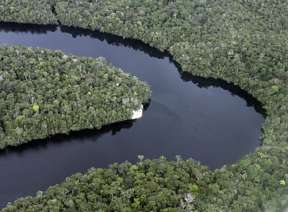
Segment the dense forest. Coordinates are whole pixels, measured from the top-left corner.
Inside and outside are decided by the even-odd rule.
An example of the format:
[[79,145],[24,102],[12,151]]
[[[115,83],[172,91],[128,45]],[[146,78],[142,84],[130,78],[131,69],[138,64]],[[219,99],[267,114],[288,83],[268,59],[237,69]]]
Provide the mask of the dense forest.
[[[133,165],[128,163],[114,165],[105,169],[91,169],[87,174],[77,174],[66,179],[66,181],[49,189],[45,192],[38,192],[36,196],[21,199],[7,206],[3,211],[65,211],[96,211],[179,211],[183,210],[208,211],[280,211],[287,207],[288,200],[287,193],[288,170],[287,165],[288,151],[288,86],[288,41],[288,2],[284,0],[174,0],[143,0],[107,0],[103,1],[79,0],[40,0],[29,1],[7,0],[0,7],[0,20],[4,22],[12,22],[42,24],[59,24],[106,32],[124,37],[137,39],[161,50],[169,52],[185,72],[204,77],[220,78],[238,85],[250,93],[262,103],[267,115],[263,128],[262,145],[256,152],[245,157],[237,163],[212,171],[197,163],[183,160],[169,161],[162,158],[157,160],[145,160],[141,157],[139,163]],[[35,104],[29,113],[37,112],[39,108]],[[148,90],[145,86],[145,95],[142,101],[148,96]],[[136,87],[142,85],[141,91],[144,85],[134,81]],[[11,60],[17,58],[11,54]]]
[[102,58],[95,59],[81,58],[66,55],[61,52],[50,51],[42,49],[36,49],[20,47],[2,47],[0,50],[0,74],[1,78],[0,107],[1,124],[0,133],[0,148],[2,149],[8,146],[15,146],[25,142],[37,139],[42,139],[55,134],[66,134],[72,131],[78,131],[82,129],[99,129],[104,125],[126,120],[130,120],[134,111],[138,110],[144,104],[148,102],[150,95],[150,89],[146,84],[110,65]]

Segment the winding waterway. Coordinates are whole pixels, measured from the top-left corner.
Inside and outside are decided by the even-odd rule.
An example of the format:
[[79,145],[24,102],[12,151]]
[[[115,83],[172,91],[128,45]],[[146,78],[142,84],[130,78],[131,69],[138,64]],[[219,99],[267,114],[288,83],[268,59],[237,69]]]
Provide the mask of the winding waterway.
[[176,155],[197,160],[213,169],[235,162],[245,155],[254,151],[260,144],[261,125],[264,120],[263,112],[259,103],[247,93],[239,88],[220,80],[206,79],[192,76],[188,74],[181,74],[181,71],[169,55],[152,48],[138,41],[129,40],[103,33],[64,27],[48,26],[50,27],[10,24],[0,24],[0,45],[9,44],[19,44],[27,46],[62,50],[67,53],[83,56],[97,57],[101,56],[106,58],[111,63],[136,76],[141,80],[148,82],[152,90],[152,96],[150,104],[147,108],[142,119],[133,122],[129,121],[104,127],[101,131],[94,130],[83,131],[66,136],[54,136],[44,141],[27,144],[0,152],[0,207],[5,206],[7,202],[12,201],[22,196],[33,195],[39,190],[45,190],[49,186],[61,182],[68,176],[78,172],[82,172],[91,167],[105,167],[114,162],[122,162],[126,160],[134,163],[137,159],[137,155],[143,155],[147,158],[156,158],[163,155],[170,159],[174,159]]

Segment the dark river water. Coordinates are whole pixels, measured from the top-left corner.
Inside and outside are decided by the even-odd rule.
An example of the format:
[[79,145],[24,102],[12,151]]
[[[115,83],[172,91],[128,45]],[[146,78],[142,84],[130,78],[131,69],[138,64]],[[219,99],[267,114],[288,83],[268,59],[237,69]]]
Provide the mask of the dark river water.
[[145,81],[151,86],[152,92],[151,104],[147,107],[142,119],[133,122],[129,121],[105,127],[101,131],[93,130],[73,133],[69,136],[54,136],[44,141],[27,144],[0,152],[0,207],[4,207],[8,201],[13,201],[20,196],[33,195],[39,190],[46,190],[49,186],[61,182],[68,176],[78,172],[83,172],[91,167],[105,167],[114,162],[122,162],[126,160],[133,162],[137,161],[137,155],[143,155],[147,158],[156,158],[162,155],[174,160],[176,155],[197,160],[213,169],[236,161],[246,154],[254,151],[260,144],[261,125],[264,120],[263,111],[259,103],[244,91],[232,85],[220,80],[206,79],[183,74],[168,54],[156,50],[138,41],[126,40],[108,34],[64,27],[45,27],[25,25],[5,24],[0,24],[0,45],[9,44],[15,44],[61,50],[70,54],[94,57],[102,56],[115,65]]

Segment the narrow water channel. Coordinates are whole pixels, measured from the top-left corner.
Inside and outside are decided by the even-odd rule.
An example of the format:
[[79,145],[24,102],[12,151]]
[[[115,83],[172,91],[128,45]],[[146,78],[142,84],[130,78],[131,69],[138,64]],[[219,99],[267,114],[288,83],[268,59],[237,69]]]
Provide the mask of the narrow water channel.
[[49,27],[9,24],[0,24],[0,45],[20,44],[25,46],[38,47],[61,50],[69,54],[93,57],[103,56],[111,63],[136,76],[141,80],[148,82],[152,90],[152,97],[150,105],[146,109],[143,118],[137,121],[120,123],[105,127],[101,130],[84,131],[65,136],[54,136],[44,141],[28,144],[0,152],[0,207],[4,207],[6,203],[22,196],[33,195],[39,190],[45,190],[49,186],[61,182],[68,176],[78,172],[83,172],[92,167],[107,167],[110,163],[127,161],[135,162],[138,155],[143,155],[147,158],[156,158],[163,155],[170,159],[174,159],[176,155],[180,155],[184,158],[193,158],[208,166],[212,169],[220,167],[225,164],[230,164],[238,160],[246,154],[254,151],[260,144],[261,125],[264,120],[263,112],[259,103],[244,91],[221,80],[205,79],[182,73],[168,55],[137,41],[122,39],[118,37],[98,32],[93,32],[73,28],[53,26]]

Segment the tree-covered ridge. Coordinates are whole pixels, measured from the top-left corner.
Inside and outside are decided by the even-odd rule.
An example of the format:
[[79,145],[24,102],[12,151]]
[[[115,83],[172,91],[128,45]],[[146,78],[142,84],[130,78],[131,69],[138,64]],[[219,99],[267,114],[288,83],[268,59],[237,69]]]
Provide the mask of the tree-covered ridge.
[[[257,152],[248,156],[235,164],[207,174],[209,179],[204,186],[206,188],[191,205],[200,211],[262,211],[266,202],[274,197],[275,206],[287,203],[287,198],[283,193],[287,193],[288,153],[287,149],[288,133],[288,89],[287,85],[288,55],[288,31],[287,27],[288,13],[288,1],[281,0],[151,0],[58,0],[53,2],[56,17],[63,25],[76,26],[91,29],[96,29],[122,36],[139,39],[150,45],[163,50],[167,50],[181,66],[183,71],[206,77],[220,78],[238,85],[252,94],[262,102],[267,114],[262,136],[263,146],[259,148]],[[15,205],[20,210],[23,204],[30,204],[38,198],[30,199],[26,201],[21,201]],[[65,199],[65,195],[59,191],[53,196]],[[113,199],[110,195],[109,202]],[[112,189],[112,185],[107,187]]]
[[200,183],[204,182],[204,178],[208,171],[207,169],[199,166],[192,161],[185,161],[181,160],[168,162],[164,157],[158,160],[142,160],[143,157],[139,156],[141,159],[139,163],[133,165],[127,162],[120,164],[111,165],[109,169],[91,169],[84,175],[79,173],[67,178],[64,183],[49,188],[48,192],[38,192],[36,197],[18,200],[16,204],[10,206],[2,211],[161,211],[179,211],[181,205],[188,210],[189,204],[195,199],[202,189]]
[[[19,199],[5,208],[2,212],[43,211],[124,211],[168,211],[205,211],[209,212],[236,211],[262,211],[273,208],[269,211],[276,211],[276,206],[281,212],[281,207],[287,207],[288,197],[281,195],[286,190],[284,181],[288,178],[283,178],[283,174],[288,164],[286,158],[288,149],[286,148],[265,149],[258,151],[250,157],[245,157],[235,168],[221,169],[213,172],[191,160],[183,160],[180,158],[174,161],[168,161],[163,157],[156,160],[143,160],[143,156],[139,156],[140,161],[135,164],[128,163],[114,164],[109,167],[104,169],[100,168],[90,170],[84,174],[79,173],[67,178],[63,183],[51,187],[45,192],[38,191],[35,197],[28,197]],[[267,198],[275,197],[275,190],[278,190],[277,198],[273,204],[266,202]],[[225,192],[228,187],[231,192]]]
[[15,146],[32,140],[45,138],[51,135],[67,133],[84,129],[99,129],[104,125],[120,121],[131,119],[133,111],[138,109],[150,99],[150,89],[146,84],[116,68],[110,65],[102,58],[93,59],[68,56],[59,51],[54,52],[48,50],[19,47],[0,47],[0,121],[1,125],[0,138],[0,148],[2,149],[8,146]]

